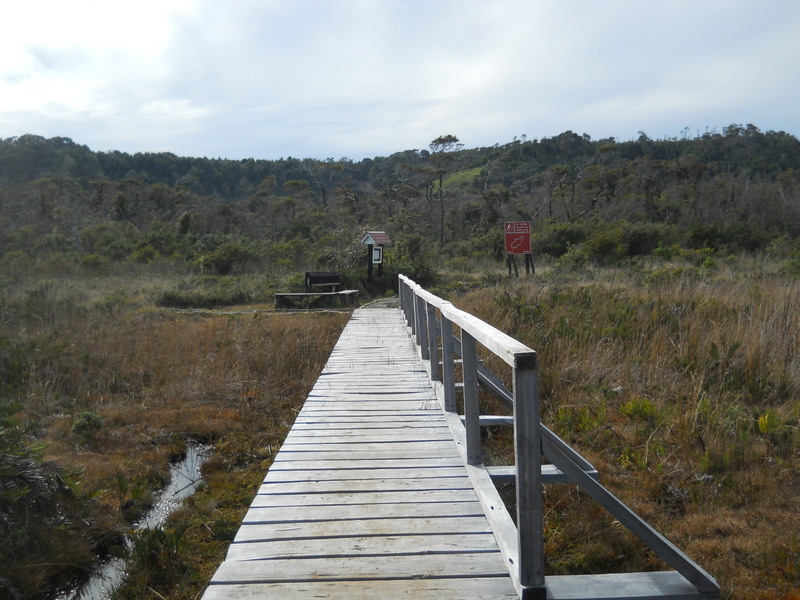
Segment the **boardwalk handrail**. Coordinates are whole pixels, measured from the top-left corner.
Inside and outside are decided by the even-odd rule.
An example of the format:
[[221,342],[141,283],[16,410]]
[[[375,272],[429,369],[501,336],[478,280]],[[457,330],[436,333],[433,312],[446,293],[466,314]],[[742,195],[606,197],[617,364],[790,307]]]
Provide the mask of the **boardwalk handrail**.
[[[597,473],[589,463],[540,421],[537,359],[535,351],[472,315],[427,291],[404,275],[399,275],[401,308],[437,391],[441,391],[445,411],[460,448],[471,479],[493,529],[520,598],[547,598],[547,584],[544,569],[543,483],[567,481],[576,485],[617,519],[696,589],[696,597],[719,598],[720,589],[715,579],[637,515],[597,481]],[[513,423],[515,460],[513,470],[483,465],[480,430],[483,424]],[[479,415],[478,385],[513,409],[513,419]],[[512,391],[477,358],[478,343],[511,367]],[[510,475],[516,483],[516,526],[504,506],[492,478],[502,479]],[[455,372],[457,356],[461,357],[464,415],[462,420],[457,411]],[[460,328],[460,339],[453,335],[453,326]],[[543,456],[550,464],[543,464]]]

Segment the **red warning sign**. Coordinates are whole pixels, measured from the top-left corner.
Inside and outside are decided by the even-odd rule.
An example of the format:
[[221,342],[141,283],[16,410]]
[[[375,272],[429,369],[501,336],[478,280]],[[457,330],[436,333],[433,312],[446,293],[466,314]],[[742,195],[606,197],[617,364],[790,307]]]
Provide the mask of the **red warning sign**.
[[529,221],[521,221],[517,222],[504,222],[505,246],[505,250],[507,254],[531,254],[531,226]]

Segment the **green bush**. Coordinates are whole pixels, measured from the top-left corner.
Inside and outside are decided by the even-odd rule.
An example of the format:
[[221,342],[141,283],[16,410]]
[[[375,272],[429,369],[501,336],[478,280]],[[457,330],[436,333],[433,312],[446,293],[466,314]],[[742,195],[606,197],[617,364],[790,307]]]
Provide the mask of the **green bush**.
[[536,252],[542,254],[546,254],[557,258],[567,253],[571,248],[580,244],[588,237],[588,230],[586,226],[578,223],[561,223],[546,226],[540,233],[534,233],[534,237],[533,241]]
[[241,270],[244,264],[247,260],[255,258],[255,253],[249,248],[247,248],[236,242],[229,242],[219,246],[199,259],[201,267],[210,267],[218,274],[225,275],[237,270]]
[[623,231],[622,242],[627,249],[628,256],[642,256],[655,254],[658,249],[676,243],[680,237],[675,226],[656,223],[622,223],[621,226]]
[[84,255],[80,261],[80,265],[91,271],[96,271],[109,262],[107,258],[94,253],[92,254]]
[[734,251],[738,250],[751,251],[767,248],[771,240],[771,236],[746,222],[739,222],[722,223],[706,225],[696,225],[689,230],[686,242],[689,248],[712,248],[716,250],[723,250]]
[[448,244],[447,253],[451,256],[458,258],[481,257],[489,257],[498,259],[502,259],[505,255],[505,249],[504,234],[500,228],[494,228],[481,234],[471,236],[467,239]]
[[72,431],[84,440],[90,440],[103,428],[103,417],[98,413],[91,411],[83,411],[74,422],[72,427]]
[[593,233],[583,243],[585,255],[597,265],[606,265],[618,263],[628,255],[628,250],[624,240],[624,233],[621,227],[601,228]]
[[130,261],[147,264],[153,263],[162,259],[161,253],[151,245],[147,244],[136,249],[128,257]]
[[660,241],[655,249],[654,249],[652,254],[656,257],[666,260],[671,260],[678,256],[682,255],[682,249],[676,244],[668,246],[664,246]]

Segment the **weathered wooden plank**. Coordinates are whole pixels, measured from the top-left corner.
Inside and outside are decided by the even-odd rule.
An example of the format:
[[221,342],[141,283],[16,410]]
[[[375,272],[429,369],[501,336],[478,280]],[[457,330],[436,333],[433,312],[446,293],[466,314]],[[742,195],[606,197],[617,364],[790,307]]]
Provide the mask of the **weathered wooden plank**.
[[271,480],[260,488],[259,493],[274,493],[291,494],[315,492],[324,493],[348,491],[357,492],[386,491],[465,489],[470,489],[470,483],[468,479],[461,477],[457,478],[433,478],[395,479],[387,478],[368,481],[358,480],[336,481],[285,481]]
[[316,520],[361,520],[446,517],[455,516],[479,516],[483,514],[480,504],[476,501],[472,502],[462,501],[457,495],[449,502],[437,502],[410,504],[406,503],[358,504],[339,505],[305,506],[251,507],[243,519],[243,523],[282,523]]
[[302,457],[291,459],[292,455],[287,453],[283,458],[274,461],[270,469],[271,471],[290,470],[329,469],[397,469],[441,467],[461,467],[459,459],[456,455],[449,458],[443,457],[430,457],[385,459],[381,457],[354,458],[350,460],[346,458],[330,459],[302,460]]
[[353,427],[358,427],[363,424],[368,425],[372,423],[378,424],[382,418],[386,426],[395,427],[399,426],[405,422],[410,426],[422,426],[427,420],[427,425],[433,427],[441,426],[442,421],[439,414],[441,409],[430,401],[415,405],[400,406],[377,402],[376,406],[320,404],[310,408],[298,414],[296,421],[302,425],[309,425],[321,422],[334,426],[349,425]]
[[395,444],[405,444],[407,448],[409,444],[440,442],[446,442],[452,444],[452,440],[448,438],[448,430],[431,431],[427,430],[411,429],[405,430],[397,429],[375,431],[367,430],[360,432],[336,430],[329,431],[327,435],[315,435],[308,432],[297,432],[287,437],[285,444],[291,445],[304,444],[370,443]]
[[438,405],[437,401],[429,396],[418,394],[402,397],[383,397],[379,394],[348,394],[350,395],[337,397],[331,396],[309,399],[304,407],[305,412],[317,410],[323,407],[335,406],[342,410],[349,410],[356,409],[363,410],[369,408],[384,411],[392,409],[397,410],[435,410]]
[[432,419],[438,419],[438,409],[434,400],[427,400],[423,402],[419,402],[417,406],[411,405],[397,405],[379,401],[372,401],[370,405],[356,405],[352,404],[340,406],[332,402],[311,404],[306,407],[298,414],[298,418],[320,418],[325,415],[345,417],[349,416],[378,417],[382,415],[386,417],[397,418],[405,416],[412,417],[423,417],[427,416]]
[[381,430],[398,429],[418,429],[429,430],[443,429],[448,430],[444,419],[432,419],[423,413],[402,418],[396,417],[388,417],[384,415],[365,415],[359,419],[339,417],[335,416],[321,417],[317,414],[298,416],[293,425],[292,430],[298,432],[303,432],[307,431],[322,434],[327,431],[341,430],[350,431],[376,429]]
[[409,375],[383,375],[380,380],[359,382],[356,386],[356,378],[360,379],[364,378],[364,374],[354,371],[349,374],[350,383],[340,382],[329,382],[322,384],[317,384],[311,391],[308,396],[311,401],[320,397],[329,395],[334,396],[363,396],[372,395],[385,396],[389,399],[402,399],[406,397],[425,395],[427,391],[423,384],[425,373],[413,373]]
[[294,427],[286,439],[307,438],[322,438],[340,436],[363,438],[370,436],[376,436],[384,440],[381,436],[402,436],[402,439],[413,440],[432,436],[438,439],[442,436],[449,436],[449,429],[444,420],[437,420],[425,425],[419,422],[414,423],[410,426],[405,426],[402,422],[391,423],[382,427],[377,423],[368,423],[362,428],[359,423],[352,423],[348,425],[341,423],[311,426]]
[[380,425],[380,416],[373,413],[364,413],[346,416],[341,416],[337,413],[330,414],[330,418],[348,419],[349,423],[341,422],[333,422],[325,424],[317,424],[316,419],[326,419],[326,415],[305,415],[302,421],[296,423],[297,429],[292,435],[299,436],[319,436],[327,432],[334,434],[351,433],[356,434],[359,428],[363,425],[360,435],[404,432],[410,436],[419,435],[427,431],[438,433],[447,432],[446,422],[435,420],[426,424],[423,420],[424,415],[417,413],[398,413],[394,411],[390,411],[385,414],[395,419],[409,418],[408,422],[393,421],[384,426]]
[[377,443],[384,444],[391,443],[410,444],[444,442],[452,445],[452,440],[447,430],[430,433],[414,430],[389,430],[377,432],[352,432],[345,434],[339,431],[329,432],[328,436],[310,435],[305,432],[297,432],[286,437],[285,445],[311,444],[356,444]]
[[518,598],[507,577],[467,579],[426,578],[398,580],[361,580],[356,582],[344,581],[315,581],[286,583],[214,585],[210,586],[204,596],[204,600],[260,600],[278,598],[285,600],[307,600],[315,598],[350,600],[464,600],[509,600]]
[[327,481],[293,481],[269,478],[264,483],[259,490],[259,494],[293,494],[341,492],[363,492],[417,490],[462,490],[470,488],[469,478],[463,477],[420,477],[412,479],[393,479],[385,476],[385,478],[367,480],[355,479]]
[[[304,494],[257,494],[251,504],[251,508],[262,507],[317,506],[327,505],[332,506],[353,504],[364,505],[383,503],[408,503],[431,502],[451,502],[459,490],[429,490],[421,491],[410,490],[402,491],[380,492],[382,491],[356,493],[344,492],[321,494],[308,493]],[[469,488],[461,491],[465,500],[473,501],[473,497]]]
[[347,419],[353,416],[360,417],[365,422],[372,420],[384,419],[387,424],[394,424],[400,422],[405,418],[415,422],[426,422],[437,423],[439,419],[438,410],[433,408],[404,410],[402,413],[385,406],[371,413],[363,409],[351,406],[339,407],[333,405],[326,410],[315,405],[313,410],[302,409],[295,420],[301,423],[308,421],[341,424],[348,423]]
[[423,531],[429,534],[448,534],[456,531],[464,534],[471,533],[487,533],[492,532],[483,515],[470,517],[456,516],[444,518],[439,517],[399,519],[383,519],[348,521],[311,521],[267,524],[243,523],[235,538],[235,543],[279,539],[322,539],[330,537],[347,537],[413,535]]
[[433,441],[421,441],[413,443],[399,442],[363,442],[353,441],[333,443],[316,442],[302,443],[289,443],[285,446],[292,449],[315,448],[328,450],[357,451],[362,451],[373,452],[377,454],[385,452],[390,453],[394,452],[401,453],[407,448],[414,447],[415,450],[426,449],[429,453],[434,454],[440,451],[445,451],[453,446],[445,441],[431,440]]
[[[401,409],[385,407],[379,410],[374,408],[339,408],[335,407],[320,407],[300,414],[297,418],[304,422],[327,418],[351,419],[355,425],[363,420],[369,421],[382,417],[396,419],[408,418],[415,421],[439,410],[426,407],[422,408],[409,408]],[[438,423],[438,415],[432,415],[433,423]]]
[[318,411],[358,411],[362,413],[366,411],[373,411],[377,414],[385,414],[389,417],[392,412],[400,416],[404,414],[417,414],[422,417],[426,413],[431,413],[434,419],[439,416],[435,414],[439,409],[437,400],[425,397],[421,397],[407,400],[397,400],[391,401],[374,396],[366,396],[359,399],[329,399],[310,402],[303,408],[303,415],[318,416]]
[[397,423],[382,426],[376,422],[357,424],[358,428],[353,428],[354,424],[334,423],[323,424],[315,423],[310,424],[300,423],[295,423],[291,434],[293,438],[306,437],[319,438],[333,435],[353,437],[362,437],[366,435],[401,435],[412,438],[428,435],[449,435],[449,430],[443,421],[428,424],[418,423],[412,423],[408,425]]
[[[324,371],[314,386],[322,386],[339,383],[349,385],[353,385],[352,373],[357,372],[362,376],[365,384],[373,384],[385,386],[391,381],[397,379],[413,381],[414,377],[423,373],[424,369],[420,363],[415,363],[410,351],[408,360],[402,360],[389,364],[384,361],[370,361],[369,356],[359,356],[357,352],[351,351],[346,363],[335,364],[331,365],[336,371]],[[421,389],[418,380],[415,387]],[[398,388],[399,391],[407,391],[403,388]]]
[[398,414],[405,411],[412,414],[427,411],[433,413],[438,410],[438,402],[434,399],[417,400],[406,402],[388,402],[371,399],[363,401],[347,403],[343,402],[324,401],[308,404],[305,410],[305,414],[313,413],[322,410],[335,410],[341,413],[349,411],[359,411],[362,413],[366,411],[390,413]]
[[[426,375],[424,369],[412,367],[410,363],[398,363],[390,367],[376,363],[372,363],[366,358],[353,356],[350,360],[355,364],[349,365],[339,365],[339,371],[334,375],[328,375],[322,374],[312,388],[312,394],[327,390],[350,389],[356,389],[354,376],[358,377],[365,388],[391,392],[399,394],[404,393],[419,393],[425,389],[423,382]],[[410,388],[402,387],[407,384],[411,384]]]
[[[370,361],[368,357],[355,354],[348,359],[348,364],[343,363],[335,366],[337,374],[323,375],[315,383],[312,390],[339,389],[354,389],[356,381],[353,377],[355,375],[362,380],[365,387],[394,391],[398,393],[412,393],[421,391],[425,389],[423,383],[425,375],[424,370],[418,362],[416,367],[407,362],[401,362],[390,366]],[[398,383],[411,384],[411,388],[397,387]]]
[[276,481],[319,481],[352,480],[367,481],[415,478],[430,479],[449,478],[453,479],[457,478],[468,479],[462,467],[439,467],[412,468],[376,469],[371,468],[351,469],[338,468],[330,469],[323,468],[309,469],[270,469],[264,480],[265,483]]
[[307,400],[304,410],[311,411],[320,407],[334,404],[342,409],[350,409],[357,408],[362,410],[366,407],[371,407],[381,410],[392,408],[396,410],[409,409],[413,410],[419,407],[432,406],[431,411],[437,406],[437,402],[428,395],[422,394],[417,394],[402,396],[374,393],[346,393],[339,391],[336,396],[332,394],[325,397],[319,397]]
[[470,534],[450,533],[448,534],[437,534],[347,537],[277,540],[265,542],[237,543],[231,545],[227,556],[228,560],[253,560],[262,559],[267,556],[279,556],[283,558],[301,558],[368,555],[375,556],[388,553],[393,554],[440,554],[470,552],[497,552],[494,536],[490,533]]
[[383,449],[379,454],[373,451],[365,450],[353,450],[349,448],[332,448],[321,449],[317,447],[305,445],[282,449],[275,457],[275,461],[292,460],[340,460],[349,456],[356,460],[370,459],[391,460],[419,459],[423,460],[435,458],[453,458],[459,456],[456,449],[450,449],[445,452],[440,453],[440,456],[433,456],[428,449],[423,448],[419,449],[409,448],[395,448]]
[[[423,554],[316,558],[303,559],[233,560],[223,562],[211,581],[215,583],[229,582],[234,583],[252,582],[259,583],[306,580],[346,580],[355,581],[362,579],[410,579],[436,577],[499,577],[506,574],[498,552],[454,553],[447,555],[436,555],[425,554],[423,549]],[[434,560],[437,556],[442,560]]]
[[[412,380],[414,376],[423,374],[424,370],[421,366],[410,354],[408,360],[396,360],[390,364],[383,361],[371,361],[368,356],[359,356],[353,351],[345,363],[339,364],[328,364],[329,368],[335,370],[323,371],[315,384],[315,387],[340,384],[353,384],[352,373],[359,373],[363,378],[365,384],[373,384],[381,386],[386,386],[392,381],[397,379]],[[405,391],[402,387],[397,391]],[[421,388],[417,381],[416,387]]]
[[375,423],[369,423],[359,429],[344,426],[344,424],[314,425],[305,427],[296,425],[291,435],[292,439],[305,438],[323,438],[331,436],[345,436],[349,438],[363,438],[370,435],[383,436],[404,436],[403,439],[413,439],[423,437],[449,435],[449,429],[442,424],[436,423],[431,426],[416,425],[406,427],[400,424],[383,427]]
[[375,416],[383,415],[392,418],[391,411],[397,411],[397,417],[404,415],[416,415],[420,417],[428,417],[435,421],[438,417],[439,406],[437,401],[429,396],[420,395],[397,400],[393,400],[376,395],[354,396],[337,399],[332,397],[315,399],[306,403],[297,417],[309,416],[319,418],[319,411],[327,410],[333,413],[340,411],[345,412],[355,411],[362,412],[369,410],[375,411]]
[[[366,380],[356,386],[357,380],[366,377],[362,372],[352,370],[348,375],[350,382],[332,380],[324,383],[317,383],[309,393],[309,399],[314,399],[327,394],[355,394],[361,391],[361,395],[370,394],[386,395],[390,397],[398,397],[424,394],[426,390],[423,384],[426,373],[416,373],[406,374],[402,373],[386,374],[379,380]],[[381,369],[377,365],[374,369]]]
[[[323,389],[327,386],[334,386],[338,385],[352,387],[354,383],[352,377],[353,373],[358,373],[366,386],[388,387],[394,382],[399,381],[406,382],[411,381],[414,385],[413,389],[420,390],[424,388],[416,377],[423,375],[424,369],[418,362],[415,366],[412,359],[405,361],[399,361],[390,365],[380,362],[370,361],[367,356],[360,356],[352,352],[347,364],[334,365],[338,372],[323,372],[314,385],[314,389]],[[399,392],[407,392],[406,387],[395,388]]]

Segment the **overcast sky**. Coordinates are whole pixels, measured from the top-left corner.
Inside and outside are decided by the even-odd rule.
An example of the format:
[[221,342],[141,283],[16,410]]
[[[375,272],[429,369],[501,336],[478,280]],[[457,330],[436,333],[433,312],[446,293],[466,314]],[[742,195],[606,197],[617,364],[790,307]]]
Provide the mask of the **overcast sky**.
[[438,135],[455,134],[467,148],[511,142],[515,136],[539,139],[570,130],[596,138],[636,139],[640,130],[652,138],[692,136],[734,124],[754,124],[762,130],[786,131],[800,138],[800,0],[136,0],[6,0],[0,9],[0,139],[27,134],[68,137],[97,151],[172,152],[179,155],[233,158],[365,158],[425,147]]

